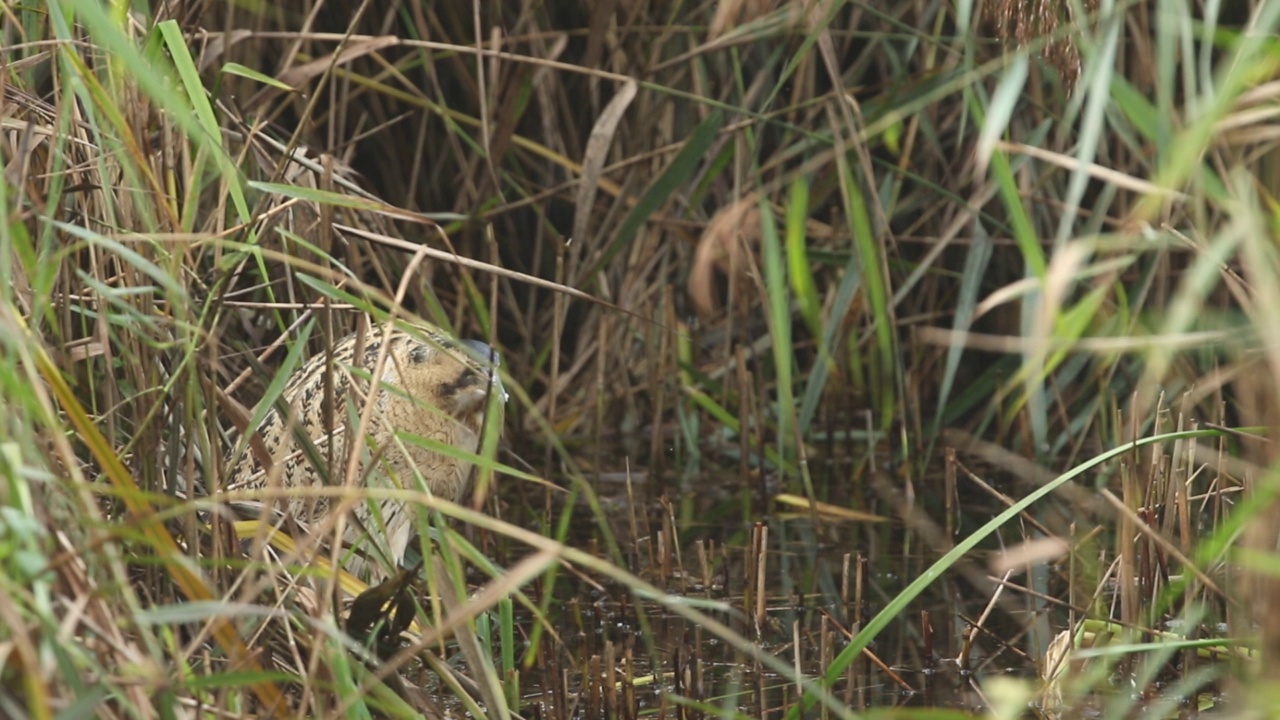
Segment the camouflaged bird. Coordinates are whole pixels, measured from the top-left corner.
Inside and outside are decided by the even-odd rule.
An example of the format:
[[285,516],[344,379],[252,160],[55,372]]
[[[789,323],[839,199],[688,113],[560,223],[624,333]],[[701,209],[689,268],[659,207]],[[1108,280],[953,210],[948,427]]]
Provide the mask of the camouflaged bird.
[[[498,354],[479,340],[458,342],[435,327],[412,326],[409,332],[377,326],[365,334],[358,363],[354,361],[360,342],[359,332],[340,339],[331,352],[314,356],[291,376],[279,399],[290,409],[292,422],[281,416],[279,401],[267,412],[257,429],[273,465],[279,465],[279,485],[286,489],[325,485],[325,478],[297,438],[298,431],[310,439],[321,467],[332,458],[328,484],[340,487],[345,480],[348,428],[355,433],[371,386],[367,379],[374,370],[384,343],[388,345],[356,480],[357,487],[419,488],[415,470],[433,495],[457,502],[467,489],[474,469],[469,462],[437,452],[396,435],[410,434],[476,454],[488,407],[500,412],[507,397],[497,373]],[[391,564],[401,563],[411,536],[415,512],[400,499],[361,500],[348,518],[344,541],[354,546],[363,537],[375,538]],[[262,489],[272,482],[257,453],[238,442],[232,452],[229,490]],[[302,527],[322,526],[335,499],[300,494],[282,503]],[[348,554],[344,569],[372,581],[385,578],[396,569],[377,561],[378,553]],[[328,386],[332,387],[333,412],[324,409]],[[501,427],[501,415],[491,424]],[[487,402],[495,394],[499,402]]]

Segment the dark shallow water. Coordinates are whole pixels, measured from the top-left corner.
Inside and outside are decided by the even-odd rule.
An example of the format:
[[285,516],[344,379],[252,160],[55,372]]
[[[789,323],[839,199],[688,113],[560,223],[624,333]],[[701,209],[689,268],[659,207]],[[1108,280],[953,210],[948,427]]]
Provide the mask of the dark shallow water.
[[[617,540],[622,566],[668,594],[718,605],[707,613],[749,642],[812,677],[822,675],[856,630],[939,556],[899,522],[827,522],[772,502],[778,488],[758,477],[721,476],[656,481],[640,472],[604,474],[591,480],[603,517],[597,517],[579,494],[565,543],[607,557],[601,526],[607,526]],[[548,611],[563,643],[545,648],[536,667],[522,675],[522,694],[542,717],[592,717],[592,709],[631,704],[637,711],[670,705],[673,695],[719,706],[725,703],[752,717],[775,717],[798,698],[794,677],[763,666],[739,647],[658,602],[638,601],[629,588],[598,577],[560,572]],[[970,641],[971,623],[991,604],[991,593],[978,591],[961,573],[946,573],[878,635],[865,654],[853,661],[833,688],[834,695],[853,708],[933,707],[972,712],[985,706],[976,684],[987,676],[1036,677],[1035,663],[1022,648],[1034,606],[1007,593]],[[566,495],[536,488],[506,486],[501,494],[502,519],[552,535],[553,520],[566,511]],[[636,681],[625,690],[606,691],[626,676]],[[518,614],[517,625],[533,624],[532,616]],[[515,556],[522,550],[497,543]],[[546,588],[531,588],[536,600]],[[982,575],[971,563],[966,572]]]

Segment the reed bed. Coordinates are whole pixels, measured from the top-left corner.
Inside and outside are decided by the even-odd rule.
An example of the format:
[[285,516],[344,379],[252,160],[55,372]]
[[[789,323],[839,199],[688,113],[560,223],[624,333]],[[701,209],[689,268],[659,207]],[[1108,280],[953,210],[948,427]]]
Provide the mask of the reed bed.
[[[1280,351],[1276,125],[1279,4],[1071,1],[860,4],[828,0],[686,4],[489,2],[115,3],[65,0],[0,8],[0,447],[0,717],[719,717],[1192,716],[1207,710],[1270,718],[1280,642],[1276,550]],[[422,318],[500,349],[509,402],[503,443],[483,453],[475,494],[460,505],[404,490],[419,515],[410,571],[373,590],[334,574],[320,540],[234,521],[226,503],[265,498],[228,491],[224,458],[291,371],[371,316]]]

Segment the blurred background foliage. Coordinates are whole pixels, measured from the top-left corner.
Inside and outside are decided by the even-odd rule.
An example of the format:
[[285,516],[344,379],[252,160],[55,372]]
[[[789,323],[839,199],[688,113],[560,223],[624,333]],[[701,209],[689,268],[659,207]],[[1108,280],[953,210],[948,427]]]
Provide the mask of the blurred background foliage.
[[[2,596],[1,711],[30,718],[110,699],[116,715],[147,717],[188,701],[237,708],[244,702],[317,714],[364,708],[356,673],[335,635],[312,638],[335,685],[316,695],[301,655],[263,663],[245,632],[266,587],[287,596],[280,573],[246,586],[233,541],[209,531],[200,498],[222,489],[221,458],[301,329],[314,322],[305,353],[320,353],[368,312],[397,308],[496,345],[513,394],[503,451],[484,467],[504,476],[489,513],[552,538],[542,551],[608,557],[611,581],[648,598],[636,574],[674,593],[681,552],[720,542],[695,575],[731,577],[719,586],[748,617],[767,618],[763,598],[810,594],[837,609],[818,617],[801,666],[847,691],[828,711],[868,703],[844,668],[941,573],[939,634],[960,644],[936,654],[968,657],[983,602],[998,606],[1010,622],[989,658],[1016,646],[1049,679],[1052,626],[1082,631],[1085,616],[1153,633],[1175,619],[1280,650],[1280,615],[1272,606],[1276,517],[1273,449],[1279,366],[1276,124],[1279,3],[1074,0],[599,2],[114,2],[64,0],[0,8],[0,202],[0,381],[8,417],[0,426]],[[568,666],[617,667],[601,649],[538,644],[555,627],[556,563],[543,556],[528,599],[514,580],[492,596],[526,600],[531,652],[550,696]],[[495,582],[534,539],[447,507],[467,528],[446,576],[465,588],[461,556]],[[1066,539],[1011,602],[960,549],[994,551],[1041,538]],[[1182,703],[1231,684],[1222,656],[1205,675],[1163,656],[1129,675]],[[521,705],[512,650],[503,675],[469,654],[470,670],[503,691],[450,690],[494,708]],[[721,709],[798,707],[781,673],[768,690]],[[69,603],[96,618],[67,632],[102,642],[50,648]],[[900,628],[893,645],[914,668],[936,655],[917,630]],[[655,674],[674,660],[628,605]],[[762,671],[764,638],[742,625],[733,647]],[[1057,474],[1076,469],[1058,496],[1019,515]],[[326,628],[326,606],[293,599],[288,609]],[[869,570],[875,601],[850,597],[849,583]],[[493,601],[502,635],[515,643],[510,608]],[[71,678],[103,671],[115,679],[99,691]],[[603,690],[584,701],[620,709],[629,701]],[[773,553],[789,560],[773,575],[753,563]],[[591,712],[558,696],[542,712]],[[423,537],[452,537],[449,524],[423,522]],[[580,502],[592,518],[591,530],[569,521]],[[1138,439],[1150,444],[1125,455],[1101,455]],[[57,666],[70,673],[60,684],[35,672]],[[796,537],[760,537],[758,521]],[[1087,697],[1097,680],[1055,696]]]

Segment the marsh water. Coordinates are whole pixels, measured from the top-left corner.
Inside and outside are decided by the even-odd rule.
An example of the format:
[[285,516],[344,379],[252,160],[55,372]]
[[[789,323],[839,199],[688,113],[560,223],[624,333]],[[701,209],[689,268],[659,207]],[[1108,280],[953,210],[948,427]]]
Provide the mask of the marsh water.
[[[536,583],[531,596],[554,593],[548,611],[559,638],[544,642],[535,664],[520,677],[525,707],[538,707],[542,717],[628,717],[632,710],[731,706],[750,717],[778,717],[800,698],[794,669],[809,677],[823,677],[853,636],[946,550],[946,541],[973,524],[958,517],[986,519],[998,510],[985,498],[965,499],[962,514],[946,496],[942,477],[918,481],[918,503],[906,507],[912,526],[903,521],[900,477],[860,478],[833,464],[819,475],[821,499],[879,516],[879,520],[831,517],[779,502],[783,484],[758,473],[708,472],[697,476],[667,471],[658,476],[643,469],[592,473],[576,494],[514,484],[500,492],[502,519],[550,535],[565,512],[574,515],[565,543],[607,557],[677,601],[641,598],[627,586],[583,573],[561,572],[552,589]],[[969,712],[985,707],[980,683],[991,676],[1035,677],[1037,670],[1030,634],[1064,622],[1026,594],[999,592],[980,558],[943,574],[838,674],[833,695],[850,708],[933,707]],[[686,615],[672,603],[693,606],[732,632],[730,637]],[[935,526],[924,519],[926,510],[933,516],[958,518]],[[775,657],[779,664],[762,663],[752,646]],[[524,615],[516,624],[531,627],[534,618]],[[514,563],[522,549],[505,547]]]

